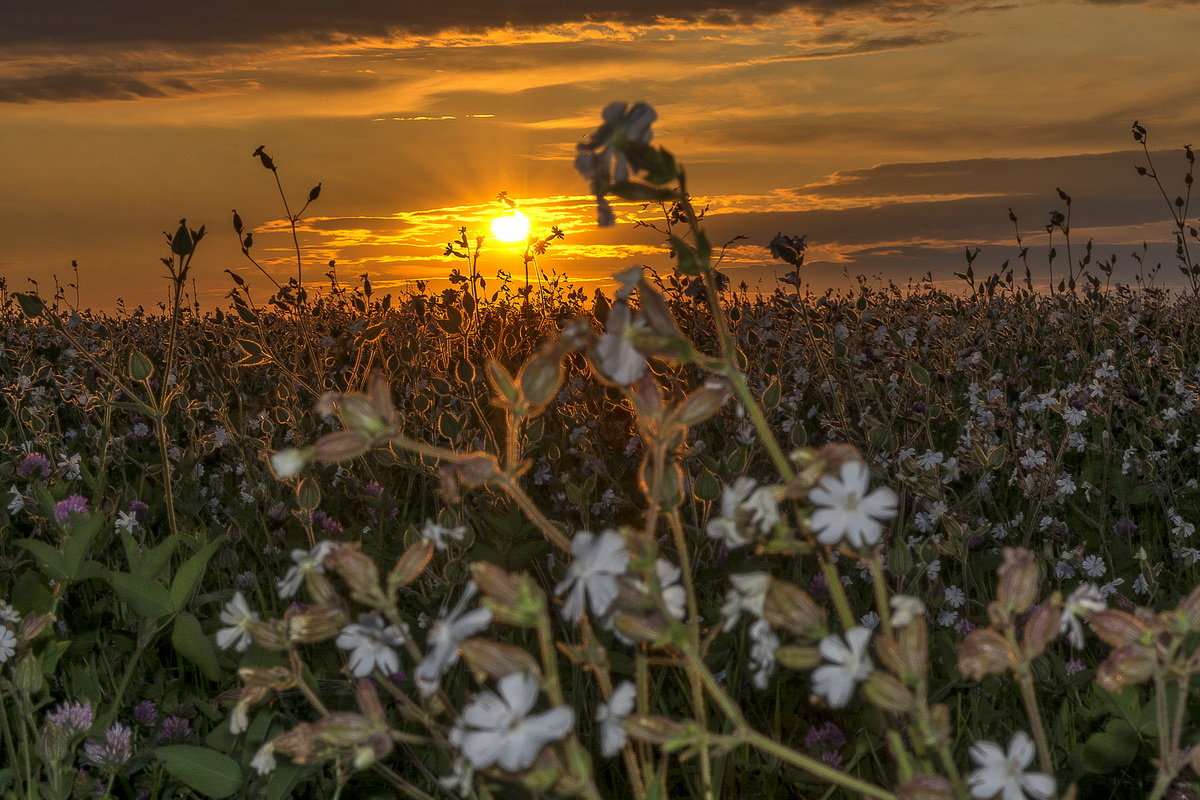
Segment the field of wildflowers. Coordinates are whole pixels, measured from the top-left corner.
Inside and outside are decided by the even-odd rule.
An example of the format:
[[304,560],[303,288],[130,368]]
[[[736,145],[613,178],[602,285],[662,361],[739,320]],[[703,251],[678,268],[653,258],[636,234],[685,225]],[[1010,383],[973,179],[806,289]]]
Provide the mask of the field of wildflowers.
[[779,235],[771,252],[796,269],[794,281],[765,296],[729,288],[674,155],[651,144],[652,108],[614,104],[580,147],[576,164],[597,197],[599,224],[611,223],[609,197],[663,204],[675,275],[626,269],[612,298],[557,285],[484,291],[468,235],[450,245],[471,267],[446,293],[377,297],[368,282],[309,293],[298,278],[257,306],[240,278],[229,309],[205,313],[182,303],[191,258],[205,233],[182,224],[169,240],[173,301],[166,314],[109,316],[71,308],[63,298],[0,293],[0,744],[0,795],[6,798],[331,797],[902,798],[1200,797],[1200,753],[1193,676],[1200,667],[1200,555],[1193,522],[1200,516],[1200,305],[1195,297],[1102,284],[1082,261],[1057,292],[1037,294],[1002,273],[954,296],[924,284],[812,296],[801,291],[804,238]]

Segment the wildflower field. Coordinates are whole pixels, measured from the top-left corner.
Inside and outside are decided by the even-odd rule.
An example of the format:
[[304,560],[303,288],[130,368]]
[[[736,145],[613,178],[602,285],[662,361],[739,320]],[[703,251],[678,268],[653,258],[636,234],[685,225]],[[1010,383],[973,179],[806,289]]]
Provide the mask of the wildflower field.
[[952,295],[925,283],[813,296],[802,288],[804,238],[779,235],[771,249],[798,277],[767,295],[729,286],[672,154],[649,143],[653,110],[616,104],[580,147],[577,164],[598,199],[600,223],[611,222],[610,196],[664,205],[675,273],[626,268],[608,297],[561,285],[484,287],[467,235],[452,245],[474,268],[450,290],[379,296],[368,283],[305,288],[295,279],[257,307],[242,282],[227,308],[207,312],[182,302],[190,261],[204,234],[183,224],[169,240],[173,301],[164,314],[100,314],[72,308],[64,299],[0,291],[0,797],[11,798],[329,797],[851,798],[1197,797],[1200,585],[1200,302],[1195,294],[1113,285],[1082,260],[1062,288],[1039,294],[1003,273]]

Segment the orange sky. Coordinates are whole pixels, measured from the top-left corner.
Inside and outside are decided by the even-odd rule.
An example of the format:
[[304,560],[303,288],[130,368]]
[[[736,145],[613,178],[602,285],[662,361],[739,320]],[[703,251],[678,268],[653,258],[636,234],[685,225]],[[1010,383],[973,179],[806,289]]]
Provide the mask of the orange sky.
[[[625,0],[600,4],[522,0],[485,9],[473,3],[365,0],[228,3],[53,0],[0,14],[0,102],[4,200],[0,208],[0,271],[12,289],[71,278],[70,261],[79,260],[84,305],[152,304],[165,297],[162,235],[183,217],[210,230],[192,266],[202,299],[215,303],[231,284],[225,269],[239,271],[265,298],[267,281],[242,260],[229,217],[235,206],[256,234],[256,251],[280,278],[294,273],[274,183],[250,153],[265,143],[294,202],[320,180],[324,191],[305,222],[306,276],[318,277],[333,258],[345,280],[367,271],[378,288],[444,275],[456,264],[442,252],[461,224],[485,234],[500,191],[508,191],[543,230],[557,223],[567,234],[540,263],[577,280],[599,280],[635,262],[670,269],[656,237],[628,222],[638,209],[626,208],[616,229],[596,231],[585,185],[571,167],[573,148],[612,100],[649,101],[659,112],[655,139],[688,166],[690,188],[710,204],[711,239],[745,236],[724,264],[733,280],[769,288],[776,273],[763,247],[777,231],[810,237],[809,274],[816,288],[849,285],[847,276],[862,273],[902,282],[930,271],[941,281],[963,266],[963,247],[985,247],[975,269],[988,270],[1015,254],[1006,209],[1014,208],[1034,245],[1062,188],[1071,194],[1077,241],[1095,237],[1098,257],[1116,253],[1132,278],[1131,249],[1170,237],[1166,210],[1153,184],[1133,173],[1140,158],[1128,131],[1136,118],[1149,128],[1162,175],[1170,193],[1182,190],[1182,145],[1200,137],[1196,51],[1200,22],[1194,3],[984,2],[978,3],[742,0],[714,14],[689,2],[656,3],[657,18]],[[519,246],[488,243],[481,269],[522,274]],[[1156,249],[1170,280],[1171,246]]]

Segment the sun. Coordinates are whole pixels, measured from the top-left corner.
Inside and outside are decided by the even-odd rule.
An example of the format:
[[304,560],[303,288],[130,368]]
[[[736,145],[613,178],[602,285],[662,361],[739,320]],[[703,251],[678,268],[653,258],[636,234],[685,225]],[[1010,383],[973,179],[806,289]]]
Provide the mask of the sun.
[[525,241],[528,235],[530,227],[530,221],[524,214],[514,209],[511,213],[493,218],[491,222],[491,232],[496,239],[506,242],[516,242]]

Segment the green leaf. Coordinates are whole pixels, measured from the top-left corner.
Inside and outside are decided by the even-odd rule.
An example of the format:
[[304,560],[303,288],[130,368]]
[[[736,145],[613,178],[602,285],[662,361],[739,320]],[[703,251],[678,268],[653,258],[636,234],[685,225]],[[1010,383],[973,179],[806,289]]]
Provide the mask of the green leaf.
[[198,619],[190,613],[182,612],[176,617],[171,639],[173,648],[182,656],[198,666],[207,678],[214,681],[221,680],[221,671],[218,664],[216,651],[212,643],[204,633]]
[[41,316],[45,309],[44,305],[40,298],[35,295],[17,293],[15,296],[21,309],[25,316],[32,319]]
[[235,794],[241,787],[243,779],[241,769],[233,759],[219,752],[201,747],[186,745],[172,745],[155,749],[155,756],[169,773],[199,793],[212,798],[224,798]]
[[53,596],[42,578],[35,572],[31,570],[25,570],[12,586],[9,600],[17,610],[23,614],[48,612],[54,603]]
[[83,517],[77,517],[72,524],[72,529],[63,550],[64,566],[69,580],[77,580],[79,570],[95,539],[102,529],[105,521],[103,516],[97,513],[93,513]]
[[156,581],[129,573],[109,572],[106,577],[120,598],[130,606],[137,615],[145,619],[155,619],[165,616],[175,610],[167,589]]
[[320,766],[312,765],[280,764],[271,774],[269,779],[259,795],[262,800],[282,800],[292,797],[294,790],[303,778],[317,771]]
[[182,538],[177,534],[173,534],[153,548],[146,550],[134,555],[130,560],[130,568],[136,574],[145,578],[154,579],[164,570]]
[[225,541],[226,537],[222,535],[214,539],[185,561],[176,573],[170,589],[170,600],[175,610],[182,610],[194,591],[202,576],[208,562],[218,549]]
[[931,381],[929,372],[923,367],[915,363],[909,365],[909,372],[913,380],[918,384],[924,386],[928,386]]
[[14,542],[14,544],[27,550],[33,555],[42,571],[50,578],[56,581],[67,581],[67,570],[64,557],[59,551],[48,544],[38,540],[22,539]]
[[1133,728],[1122,720],[1113,720],[1103,731],[1092,735],[1082,747],[1081,758],[1084,768],[1089,772],[1096,773],[1107,773],[1124,767],[1131,763],[1138,753],[1138,738]]

